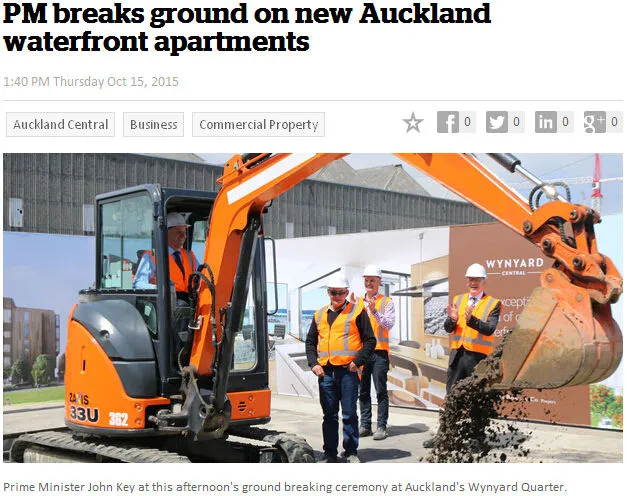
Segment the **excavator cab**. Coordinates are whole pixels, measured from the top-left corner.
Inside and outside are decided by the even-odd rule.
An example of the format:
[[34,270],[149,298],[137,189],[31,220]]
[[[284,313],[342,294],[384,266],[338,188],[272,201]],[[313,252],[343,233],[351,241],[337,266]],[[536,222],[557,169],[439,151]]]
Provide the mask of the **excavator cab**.
[[[188,228],[184,248],[193,252],[199,264],[203,262],[207,229],[216,193],[165,188],[156,185],[145,185],[97,196],[96,287],[80,292],[80,301],[71,314],[68,334],[66,388],[68,392],[66,403],[66,422],[72,429],[87,432],[95,430],[114,436],[153,430],[158,413],[172,409],[181,395],[182,379],[181,369],[189,364],[196,304],[192,286],[189,293],[177,292],[170,280],[166,218],[168,213],[175,212],[184,215]],[[233,419],[249,424],[267,422],[270,408],[257,408],[252,416],[240,397],[245,393],[260,391],[268,396],[267,335],[264,244],[260,233],[252,259],[251,282],[246,297],[246,318],[241,329],[236,333],[226,394],[238,398]],[[195,382],[199,391],[213,389],[213,375],[199,375]],[[153,271],[149,276],[141,265],[151,258]],[[175,422],[165,430],[178,430]],[[188,425],[182,419],[179,432]]]

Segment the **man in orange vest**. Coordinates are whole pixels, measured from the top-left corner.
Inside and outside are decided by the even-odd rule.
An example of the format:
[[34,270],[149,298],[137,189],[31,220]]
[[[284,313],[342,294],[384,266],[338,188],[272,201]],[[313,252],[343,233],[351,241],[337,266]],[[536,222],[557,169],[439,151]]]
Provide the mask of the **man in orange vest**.
[[[170,278],[173,282],[177,293],[177,299],[187,300],[188,282],[189,276],[199,266],[194,253],[183,248],[187,235],[187,225],[184,217],[181,213],[171,212],[167,216],[169,262]],[[154,256],[149,249],[141,258],[132,286],[137,289],[156,289],[156,266]]]
[[[451,334],[451,341],[446,390],[448,395],[456,383],[472,375],[477,364],[493,351],[494,343],[494,333],[499,321],[501,305],[500,300],[484,293],[487,275],[486,269],[480,264],[474,263],[466,270],[466,281],[469,292],[454,297],[452,305],[446,307],[447,318],[444,324],[445,331]],[[431,449],[435,444],[435,437],[424,441],[423,446]]]
[[330,304],[315,312],[306,340],[306,353],[309,366],[318,379],[320,402],[323,412],[323,445],[324,455],[323,462],[332,463],[337,461],[339,438],[338,432],[339,424],[338,416],[340,405],[342,410],[344,456],[349,463],[360,463],[357,453],[359,437],[357,406],[359,383],[358,368],[364,365],[376,346],[376,341],[368,315],[361,304],[347,301],[349,283],[342,274],[336,273],[330,277],[327,290],[330,300]]
[[371,423],[372,415],[371,382],[374,382],[375,389],[377,396],[377,427],[373,440],[382,440],[388,437],[387,424],[389,413],[389,401],[387,387],[387,374],[390,366],[389,355],[389,332],[395,324],[395,310],[393,300],[379,293],[382,271],[375,265],[368,265],[363,272],[364,284],[366,291],[365,296],[359,298],[359,302],[367,311],[377,342],[374,353],[367,361],[364,366],[360,383],[359,398],[361,419],[360,424],[360,437],[372,435]]

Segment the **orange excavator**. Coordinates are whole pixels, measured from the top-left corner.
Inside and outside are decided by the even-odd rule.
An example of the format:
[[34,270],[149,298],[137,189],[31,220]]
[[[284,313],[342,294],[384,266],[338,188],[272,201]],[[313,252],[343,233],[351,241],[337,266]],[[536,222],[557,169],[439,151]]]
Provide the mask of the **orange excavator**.
[[[271,200],[344,154],[284,154],[253,153],[233,156],[225,165],[219,193],[196,192],[145,185],[97,196],[96,287],[82,292],[69,318],[66,354],[66,431],[25,434],[12,444],[11,457],[14,461],[80,460],[148,462],[229,461],[285,462],[313,462],[313,449],[301,438],[259,427],[270,420],[266,275],[262,216]],[[508,337],[498,363],[498,374],[492,378],[492,388],[552,388],[597,382],[614,373],[622,357],[622,334],[610,311],[622,293],[622,278],[610,259],[598,252],[594,229],[600,215],[586,206],[571,204],[567,188],[560,193],[558,185],[542,183],[509,154],[488,154],[496,163],[536,184],[527,200],[512,190],[472,154],[395,154],[401,160],[428,175],[538,246],[555,264],[544,273],[516,327]],[[177,293],[170,281],[166,218],[173,211],[184,215],[189,226],[185,248],[195,251],[202,263],[189,277],[188,293]],[[150,249],[156,266],[156,286],[146,289],[136,287],[137,261]]]

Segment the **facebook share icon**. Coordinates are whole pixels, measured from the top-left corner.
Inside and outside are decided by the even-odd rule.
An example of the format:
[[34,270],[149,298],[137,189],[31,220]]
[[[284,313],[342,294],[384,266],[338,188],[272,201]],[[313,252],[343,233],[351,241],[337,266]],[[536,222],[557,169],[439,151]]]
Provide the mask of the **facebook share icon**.
[[437,111],[437,133],[459,133],[459,112],[455,111]]

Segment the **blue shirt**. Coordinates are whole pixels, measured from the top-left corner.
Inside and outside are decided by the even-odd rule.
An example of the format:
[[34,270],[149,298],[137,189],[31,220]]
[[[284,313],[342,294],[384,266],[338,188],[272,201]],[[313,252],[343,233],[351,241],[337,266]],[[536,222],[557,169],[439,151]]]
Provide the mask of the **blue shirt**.
[[[156,285],[149,282],[151,279],[156,277],[156,268],[149,250],[141,258],[133,283],[133,289],[157,289]],[[198,266],[198,262],[193,252],[191,252],[193,260],[193,266],[195,270]],[[168,245],[168,251],[171,256],[176,251]],[[182,251],[181,256],[184,256],[184,250],[178,250]]]

